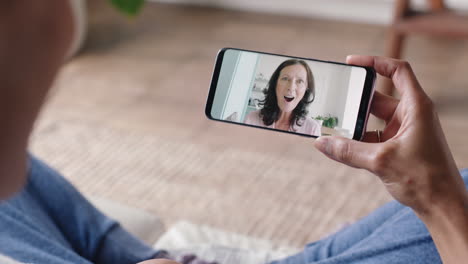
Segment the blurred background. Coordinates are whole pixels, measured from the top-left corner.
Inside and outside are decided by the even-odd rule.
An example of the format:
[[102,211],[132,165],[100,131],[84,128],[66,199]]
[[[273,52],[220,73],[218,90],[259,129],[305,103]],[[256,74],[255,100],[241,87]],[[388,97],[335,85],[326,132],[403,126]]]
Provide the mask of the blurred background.
[[[274,244],[300,247],[360,218],[391,199],[380,182],[367,172],[346,167],[326,158],[313,148],[312,139],[210,121],[204,117],[204,107],[216,53],[222,47],[232,47],[343,62],[347,54],[392,55],[410,61],[422,85],[437,106],[444,129],[458,166],[468,167],[468,74],[467,18],[460,14],[468,10],[468,2],[460,0],[442,1],[336,0],[249,1],[245,0],[171,0],[146,2],[140,14],[131,18],[118,12],[107,0],[84,1],[75,1],[80,29],[77,34],[76,51],[61,70],[32,137],[32,151],[56,167],[85,194],[104,198],[126,206],[143,210],[159,217],[167,228],[181,220],[270,241]],[[382,81],[378,88],[392,92]]]

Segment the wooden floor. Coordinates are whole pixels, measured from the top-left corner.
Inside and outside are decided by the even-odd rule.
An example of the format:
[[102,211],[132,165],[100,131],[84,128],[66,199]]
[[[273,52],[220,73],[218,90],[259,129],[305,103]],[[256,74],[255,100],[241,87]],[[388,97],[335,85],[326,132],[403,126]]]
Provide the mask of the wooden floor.
[[[63,68],[33,137],[33,150],[62,171],[82,192],[102,196],[159,214],[168,226],[181,219],[298,246],[321,237],[344,223],[355,221],[389,199],[380,183],[371,174],[343,166],[325,158],[313,148],[310,139],[208,121],[204,116],[204,106],[216,52],[223,47],[235,47],[343,62],[347,54],[383,54],[386,29],[381,26],[203,8],[153,4],[148,4],[142,15],[133,19],[126,19],[107,7],[106,1],[92,1],[88,39],[83,51]],[[405,56],[412,64],[423,86],[436,103],[450,145],[458,165],[468,167],[468,142],[465,138],[468,133],[468,47],[465,42],[416,36],[409,39]]]

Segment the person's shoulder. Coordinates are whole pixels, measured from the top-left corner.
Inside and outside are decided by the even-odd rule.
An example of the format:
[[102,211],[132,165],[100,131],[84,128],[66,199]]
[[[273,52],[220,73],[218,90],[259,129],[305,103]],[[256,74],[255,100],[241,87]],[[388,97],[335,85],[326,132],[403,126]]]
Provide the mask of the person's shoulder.
[[262,121],[261,116],[260,110],[255,110],[257,111],[253,111],[247,114],[245,119],[244,123],[249,124],[257,125]]
[[307,126],[314,127],[319,126],[317,127],[321,127],[321,123],[317,120],[314,119],[310,117],[305,117],[304,124]]
[[321,134],[321,128],[322,126],[320,122],[310,117],[305,117],[303,126],[307,134],[313,135],[316,136],[320,136]]
[[252,111],[246,116],[249,117],[256,117],[260,118],[261,112],[260,110],[254,110],[256,111]]

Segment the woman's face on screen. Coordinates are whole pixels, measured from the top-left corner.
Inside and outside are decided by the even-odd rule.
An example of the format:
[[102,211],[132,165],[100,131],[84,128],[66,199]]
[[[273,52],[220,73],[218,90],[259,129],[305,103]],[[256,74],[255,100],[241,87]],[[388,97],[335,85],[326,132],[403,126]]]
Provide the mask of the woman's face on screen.
[[284,68],[280,72],[276,87],[277,102],[278,106],[282,112],[292,112],[298,104],[302,99],[306,91],[308,82],[307,77],[307,72],[305,68],[299,64],[291,65]]

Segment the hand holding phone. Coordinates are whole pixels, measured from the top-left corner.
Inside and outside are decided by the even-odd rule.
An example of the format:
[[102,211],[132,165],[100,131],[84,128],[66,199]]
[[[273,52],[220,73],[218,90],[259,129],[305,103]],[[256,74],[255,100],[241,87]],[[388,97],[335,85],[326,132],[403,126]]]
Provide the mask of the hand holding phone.
[[373,115],[385,121],[386,125],[380,139],[376,137],[375,132],[366,132],[363,143],[339,137],[323,137],[314,142],[315,146],[327,156],[337,161],[356,168],[366,169],[380,178],[388,191],[399,202],[412,208],[419,218],[423,221],[430,232],[444,263],[461,263],[468,258],[468,193],[446,139],[433,102],[420,85],[409,63],[402,61],[388,58],[367,56],[349,56],[346,60],[350,63],[373,67],[385,78],[390,78],[401,96],[400,100],[379,93],[375,94],[371,111]]
[[324,135],[337,135],[360,140],[365,130],[369,107],[373,92],[375,73],[371,67],[356,66],[339,63],[229,48],[224,48],[218,53],[205,111],[208,118],[215,120],[312,137],[318,137]]

